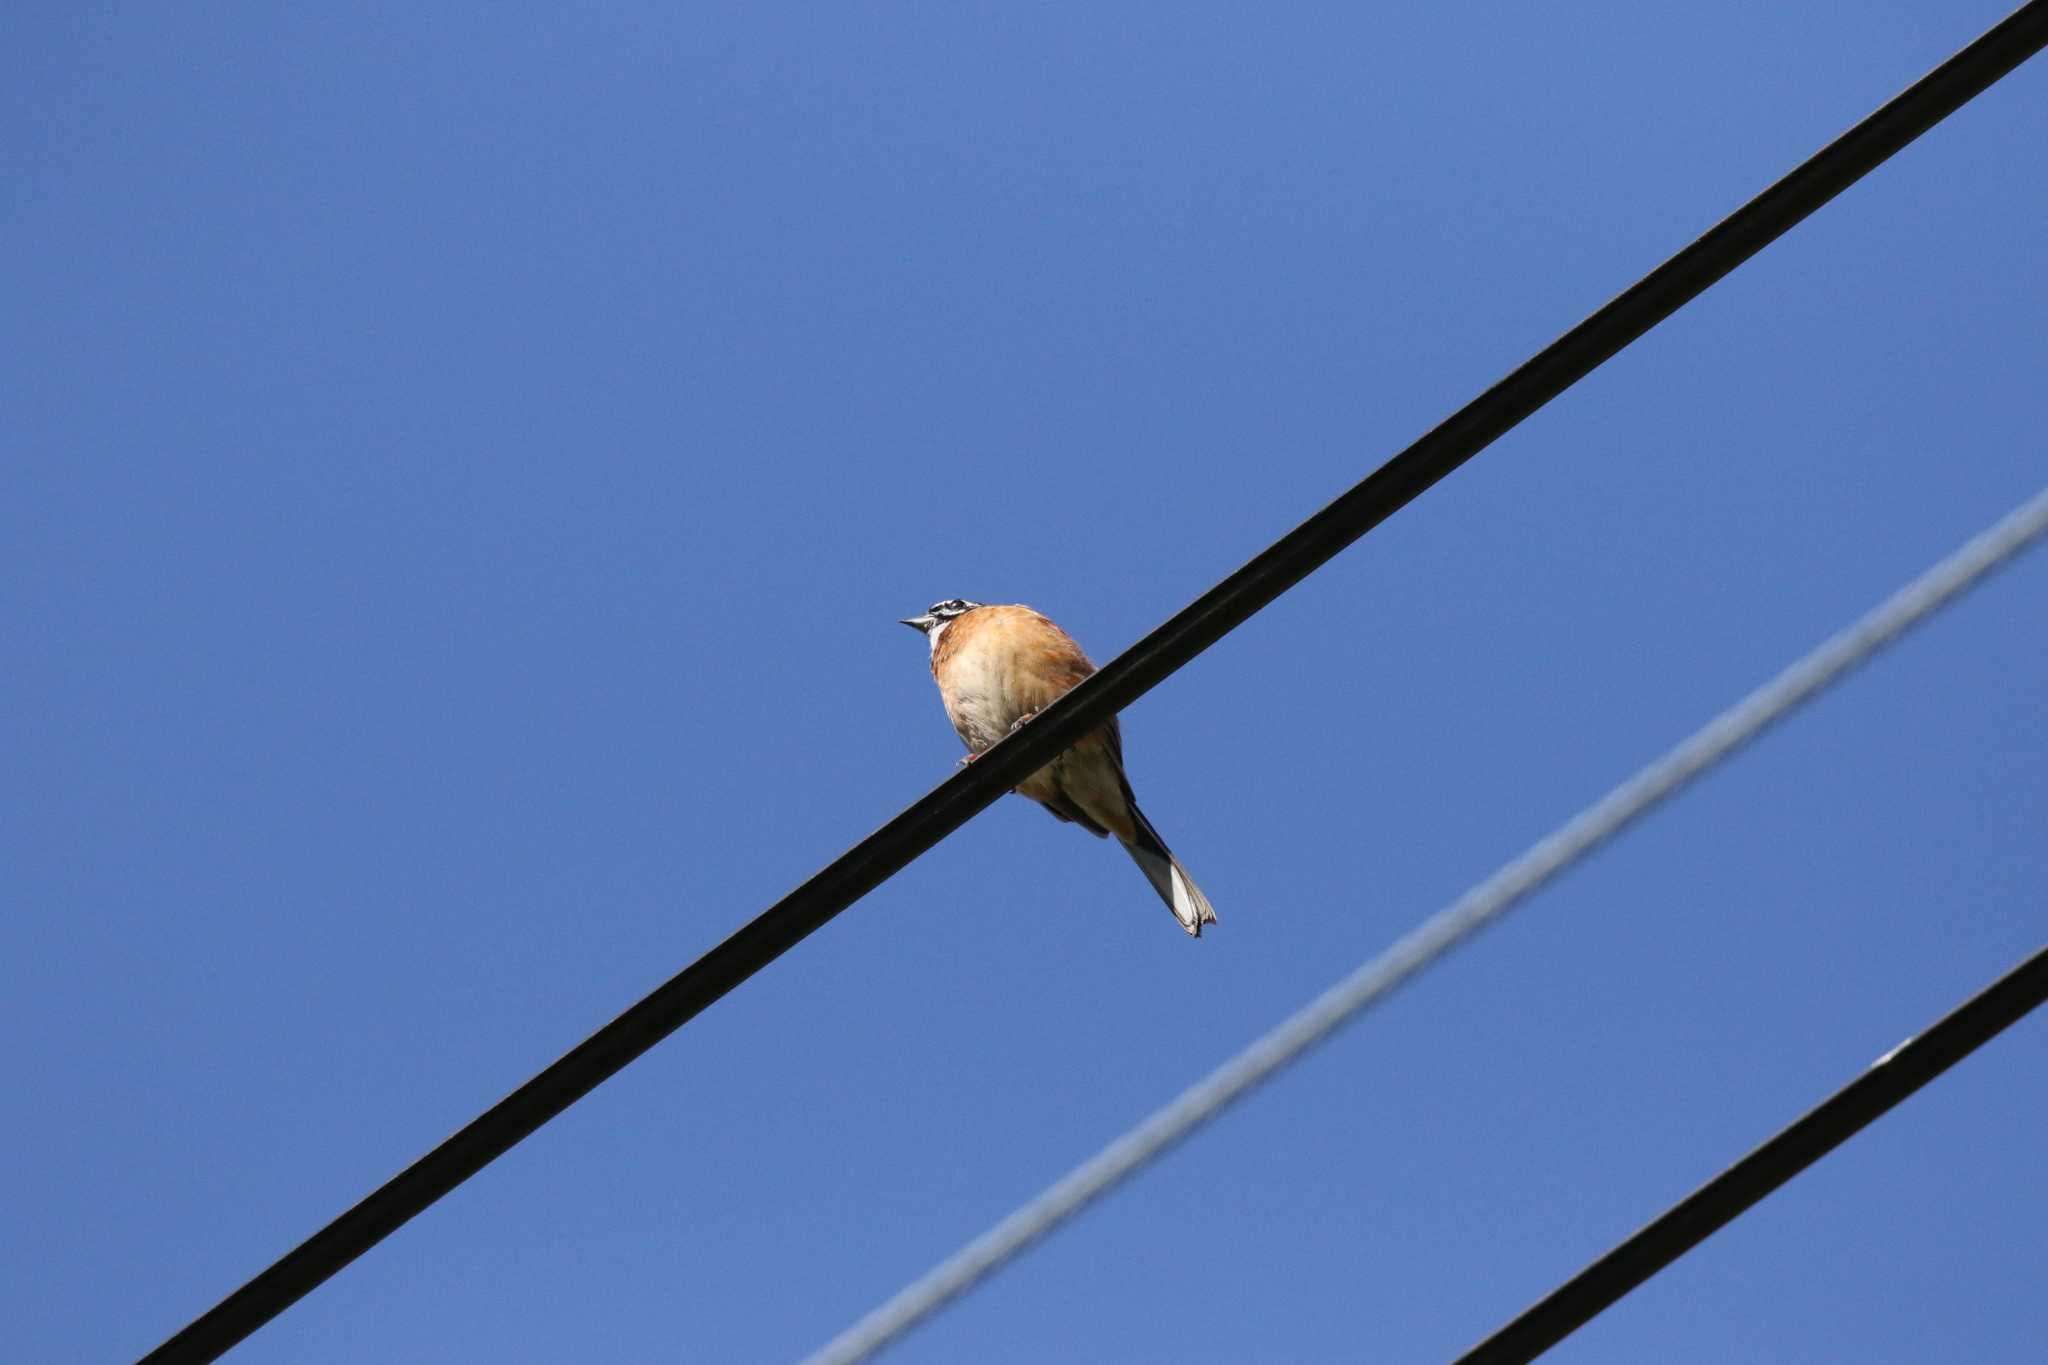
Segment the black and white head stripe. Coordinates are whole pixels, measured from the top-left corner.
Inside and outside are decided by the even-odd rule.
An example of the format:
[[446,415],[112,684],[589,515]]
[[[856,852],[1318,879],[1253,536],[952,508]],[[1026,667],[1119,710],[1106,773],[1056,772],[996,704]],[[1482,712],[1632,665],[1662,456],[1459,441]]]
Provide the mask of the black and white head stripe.
[[983,605],[979,603],[963,599],[948,599],[932,605],[924,614],[904,619],[902,623],[926,633],[931,639],[935,649],[939,635],[951,621]]

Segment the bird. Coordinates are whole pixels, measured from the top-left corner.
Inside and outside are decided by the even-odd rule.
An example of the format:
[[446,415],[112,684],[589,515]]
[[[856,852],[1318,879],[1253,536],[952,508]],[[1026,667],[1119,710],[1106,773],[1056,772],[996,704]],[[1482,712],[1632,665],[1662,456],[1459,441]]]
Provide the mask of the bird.
[[[970,753],[960,763],[968,764],[1096,670],[1073,637],[1037,610],[1021,604],[989,605],[955,597],[900,622],[925,634],[930,648],[930,667],[949,719]],[[1075,824],[1099,838],[1114,835],[1189,935],[1199,937],[1204,925],[1217,922],[1212,905],[1139,808],[1124,769],[1119,723],[1113,716],[1013,789],[1039,803],[1060,821]]]

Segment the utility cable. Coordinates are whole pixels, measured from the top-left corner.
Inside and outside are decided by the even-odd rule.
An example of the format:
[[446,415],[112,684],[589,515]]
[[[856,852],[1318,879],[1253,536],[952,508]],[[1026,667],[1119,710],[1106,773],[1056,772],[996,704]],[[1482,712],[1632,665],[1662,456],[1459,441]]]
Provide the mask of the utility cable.
[[1928,1029],[1881,1057],[1859,1077],[1455,1361],[1457,1365],[1522,1365],[1543,1353],[2026,1014],[2048,999],[2048,947],[2043,948]]
[[1843,631],[1832,637],[1339,982],[1169,1103],[910,1285],[809,1357],[804,1365],[848,1365],[865,1359],[983,1279],[1013,1256],[1154,1160],[1200,1125],[1302,1056],[1306,1050],[1386,996],[1625,827],[1729,756],[1739,746],[1834,682],[2048,531],[2048,489],[2043,490]]
[[1636,338],[1664,319],[2048,43],[2048,0],[2031,0],[1524,364],[1163,624],[970,765],[927,794],[689,966],[143,1357],[151,1365],[188,1365],[218,1357],[916,858],[1096,726],[1125,707]]

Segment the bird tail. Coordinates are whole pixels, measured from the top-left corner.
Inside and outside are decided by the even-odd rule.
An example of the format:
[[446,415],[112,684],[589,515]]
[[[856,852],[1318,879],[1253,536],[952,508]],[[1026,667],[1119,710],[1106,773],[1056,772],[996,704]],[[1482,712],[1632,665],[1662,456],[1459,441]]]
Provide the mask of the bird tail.
[[1124,848],[1147,878],[1189,935],[1199,938],[1203,926],[1218,921],[1209,901],[1133,801],[1129,803],[1133,829],[1133,839],[1123,843]]

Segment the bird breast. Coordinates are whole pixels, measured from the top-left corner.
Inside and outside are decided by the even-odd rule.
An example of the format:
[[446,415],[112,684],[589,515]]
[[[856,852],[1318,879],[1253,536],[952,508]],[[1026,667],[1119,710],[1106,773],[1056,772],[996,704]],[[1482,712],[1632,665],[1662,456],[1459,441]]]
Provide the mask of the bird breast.
[[989,643],[956,651],[941,683],[950,720],[971,751],[981,753],[1007,734],[1029,708],[1023,700],[1024,687],[1014,660]]
[[933,647],[932,668],[952,724],[972,752],[980,753],[1008,734],[1021,718],[1035,713],[1093,671],[1093,667],[1066,633],[1036,612],[1020,606],[982,607],[949,623]]

